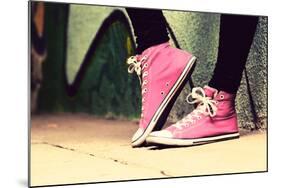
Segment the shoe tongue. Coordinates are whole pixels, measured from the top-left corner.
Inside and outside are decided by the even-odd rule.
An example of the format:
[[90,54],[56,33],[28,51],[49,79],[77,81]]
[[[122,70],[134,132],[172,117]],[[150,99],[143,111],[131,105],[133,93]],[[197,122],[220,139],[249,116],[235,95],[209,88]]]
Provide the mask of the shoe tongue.
[[212,98],[216,96],[218,92],[218,90],[209,86],[204,86],[204,90],[205,94],[207,97],[211,97]]
[[142,52],[142,55],[146,54],[147,55],[152,53],[156,53],[164,48],[169,47],[170,45],[169,41],[167,42],[165,42],[160,44],[154,45],[146,49]]

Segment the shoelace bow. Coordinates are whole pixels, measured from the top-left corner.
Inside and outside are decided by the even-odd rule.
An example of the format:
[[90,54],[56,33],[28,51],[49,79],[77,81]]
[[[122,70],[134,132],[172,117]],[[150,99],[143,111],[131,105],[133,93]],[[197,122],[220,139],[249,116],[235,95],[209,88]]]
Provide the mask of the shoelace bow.
[[[188,123],[194,123],[194,118],[200,119],[201,118],[201,114],[210,115],[208,116],[214,117],[216,114],[217,109],[216,105],[217,101],[214,100],[209,97],[207,97],[204,91],[201,87],[195,87],[189,95],[187,95],[186,100],[189,104],[194,104],[198,103],[198,105],[196,109],[195,109],[189,114],[175,124],[173,125],[179,128],[182,128],[183,126],[187,126]],[[192,100],[189,99],[192,98]]]
[[128,68],[128,73],[131,73],[132,75],[133,71],[134,73],[135,71],[138,76],[140,83],[141,85],[142,83],[142,79],[141,77],[142,73],[143,68],[144,70],[144,65],[142,69],[141,64],[146,61],[147,57],[146,56],[142,57],[140,61],[137,60],[136,56],[132,56],[128,58],[127,63],[129,65]]
[[132,73],[136,72],[136,73],[138,76],[139,80],[142,90],[142,110],[141,117],[143,117],[143,110],[144,112],[143,103],[145,102],[145,98],[144,94],[147,92],[147,88],[144,86],[149,82],[145,79],[148,75],[148,71],[147,71],[144,69],[148,67],[147,66],[146,62],[143,66],[141,65],[147,60],[147,56],[144,56],[138,61],[136,56],[132,56],[128,58],[127,63],[129,65],[128,68],[128,73]]

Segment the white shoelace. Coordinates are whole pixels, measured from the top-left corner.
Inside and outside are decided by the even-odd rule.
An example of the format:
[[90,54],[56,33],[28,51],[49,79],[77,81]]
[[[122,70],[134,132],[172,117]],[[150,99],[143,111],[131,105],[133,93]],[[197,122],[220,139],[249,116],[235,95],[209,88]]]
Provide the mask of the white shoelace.
[[[196,109],[195,109],[189,114],[175,124],[172,126],[174,126],[181,129],[182,128],[185,126],[186,126],[195,122],[195,119],[201,119],[201,116],[202,114],[212,116],[210,117],[214,117],[216,114],[217,109],[216,105],[217,101],[214,100],[209,97],[207,97],[204,91],[201,87],[197,87],[193,88],[191,93],[186,97],[186,100],[189,104],[193,104],[198,103],[198,105]],[[189,99],[192,98],[192,100]]]
[[[128,73],[132,73],[131,74],[135,71],[138,76],[139,80],[142,90],[142,110],[141,117],[143,117],[143,112],[144,110],[143,105],[145,101],[145,95],[143,94],[147,93],[147,89],[145,86],[147,85],[148,81],[149,80],[145,79],[148,75],[148,71],[146,69],[148,65],[146,64],[148,63],[144,63],[147,59],[147,56],[143,56],[139,62],[136,57],[137,56],[130,56],[132,57],[128,58],[127,63],[129,65],[128,68]],[[141,66],[143,63],[145,64],[142,66]]]

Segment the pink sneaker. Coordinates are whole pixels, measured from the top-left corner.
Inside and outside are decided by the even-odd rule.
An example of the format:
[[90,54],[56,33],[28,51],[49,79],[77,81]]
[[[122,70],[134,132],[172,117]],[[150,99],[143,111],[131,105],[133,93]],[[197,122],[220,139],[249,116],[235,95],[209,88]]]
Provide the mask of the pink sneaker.
[[181,120],[165,129],[164,130],[152,132],[147,138],[146,141],[149,143],[154,143],[168,145],[181,146],[185,146],[208,143],[211,142],[239,137],[239,133],[237,121],[237,115],[235,109],[234,95],[223,91],[218,92],[217,90],[208,86],[204,86],[204,90],[199,87],[192,89],[192,93],[187,96],[187,102],[191,104],[197,103],[198,105],[194,111],[189,114]]
[[132,138],[132,147],[140,146],[144,143],[147,136],[150,133],[154,130],[160,130],[163,126],[171,109],[172,106],[187,80],[190,76],[195,66],[196,58],[189,53],[179,49],[171,47],[168,42],[153,46],[147,49],[140,55],[130,57],[127,62],[129,64],[128,71],[130,73],[136,72],[139,78],[142,90],[142,112],[139,124],[139,128]]

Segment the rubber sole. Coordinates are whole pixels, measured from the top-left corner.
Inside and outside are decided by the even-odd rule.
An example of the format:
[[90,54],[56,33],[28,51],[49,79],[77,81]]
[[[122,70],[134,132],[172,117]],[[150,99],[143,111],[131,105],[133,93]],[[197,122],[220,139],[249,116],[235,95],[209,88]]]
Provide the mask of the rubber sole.
[[190,139],[181,139],[167,138],[163,137],[149,136],[146,138],[146,142],[150,144],[157,144],[171,146],[188,146],[205,144],[210,143],[227,140],[232,139],[239,138],[239,133],[229,133],[231,134],[227,134],[209,137],[204,138]]
[[153,116],[149,124],[140,137],[131,143],[132,147],[138,147],[144,145],[145,143],[146,138],[152,131],[159,130],[163,127],[165,122],[172,107],[178,96],[194,70],[196,63],[196,57],[193,56],[189,61],[178,79],[166,97],[160,105],[160,106]]

